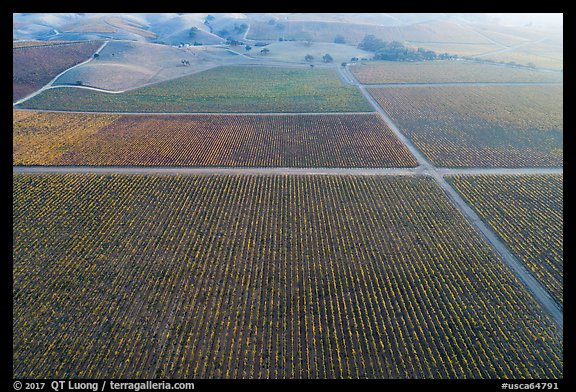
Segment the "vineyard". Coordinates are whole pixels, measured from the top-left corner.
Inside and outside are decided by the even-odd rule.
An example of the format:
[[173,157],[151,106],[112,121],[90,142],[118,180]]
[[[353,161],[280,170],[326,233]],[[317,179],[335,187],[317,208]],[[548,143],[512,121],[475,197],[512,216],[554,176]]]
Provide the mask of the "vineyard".
[[377,114],[329,115],[271,115],[267,116],[249,115],[172,115],[114,115],[15,111],[13,131],[13,163],[29,165],[148,165],[205,166],[342,167],[417,167],[417,161]]
[[116,115],[81,113],[56,113],[13,110],[13,130],[12,134],[13,146],[13,165],[30,165],[53,164],[64,154],[83,142],[89,136],[115,121],[120,116]]
[[230,112],[234,113],[259,112],[305,112],[374,111],[363,96],[355,87],[343,84],[335,69],[311,69],[295,67],[222,66],[180,78],[128,91],[121,94],[113,94],[83,89],[60,88],[47,90],[18,106],[33,109],[52,109],[74,111],[149,112],[185,113],[196,112]]
[[562,334],[444,194],[431,177],[289,176],[139,176],[79,174],[52,175],[13,175],[13,378],[520,378],[562,378]]
[[447,167],[563,167],[563,86],[435,86],[402,88],[378,87],[369,87],[370,93],[400,128],[435,165]]
[[448,178],[451,183],[475,209],[479,214],[519,257],[532,273],[536,276],[559,303],[563,303],[563,176],[534,176],[459,176]]
[[469,62],[443,61],[421,62],[410,63],[389,61],[380,61],[363,63],[349,68],[360,83],[367,84],[390,83],[432,83],[457,82],[562,82],[562,74],[556,73],[548,73],[532,70]]
[[88,41],[90,42],[73,43],[65,45],[48,45],[37,47],[19,47],[13,49],[13,100],[16,101],[34,92],[46,84],[60,73],[65,70],[77,64],[90,58],[103,42],[95,41]]

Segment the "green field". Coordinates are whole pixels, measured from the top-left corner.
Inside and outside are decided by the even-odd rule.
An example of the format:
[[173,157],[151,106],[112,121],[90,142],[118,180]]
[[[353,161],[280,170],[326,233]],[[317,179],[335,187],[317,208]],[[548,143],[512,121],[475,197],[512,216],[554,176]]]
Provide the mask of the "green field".
[[459,379],[464,378],[550,379],[563,377],[562,334],[478,233],[468,223],[430,176],[161,176],[68,174],[64,175],[13,175],[13,378],[403,378]]
[[237,113],[248,112],[329,112],[352,111],[373,111],[370,105],[355,87],[345,85],[340,79],[336,70],[304,67],[273,67],[244,66],[240,67],[220,67],[177,79],[117,94],[111,94],[83,89],[61,88],[47,90],[18,106],[24,108],[65,110],[74,111],[141,112],[231,112]]

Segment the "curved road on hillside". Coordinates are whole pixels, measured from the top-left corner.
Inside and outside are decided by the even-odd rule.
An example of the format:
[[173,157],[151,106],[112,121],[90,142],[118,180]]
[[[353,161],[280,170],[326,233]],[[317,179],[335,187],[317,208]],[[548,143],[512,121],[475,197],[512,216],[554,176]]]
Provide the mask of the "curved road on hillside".
[[106,46],[110,41],[105,41],[94,53],[90,58],[63,71],[57,75],[44,86],[33,93],[13,103],[13,107],[26,101],[30,99],[44,91],[52,87],[54,82],[62,75],[68,72],[73,69],[85,64],[93,60],[95,54],[99,54]]

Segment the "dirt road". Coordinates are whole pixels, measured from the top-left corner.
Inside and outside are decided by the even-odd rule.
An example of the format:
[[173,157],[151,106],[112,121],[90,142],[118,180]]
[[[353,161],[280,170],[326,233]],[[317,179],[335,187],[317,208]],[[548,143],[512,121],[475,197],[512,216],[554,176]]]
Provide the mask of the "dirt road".
[[[14,107],[30,99],[39,94],[47,89],[54,87],[53,84],[60,76],[72,70],[93,60],[95,56],[91,56],[90,58],[63,71],[57,75],[44,86],[33,93],[13,103],[13,107]],[[98,54],[102,51],[109,41],[105,41],[93,54]]]
[[[449,198],[478,232],[483,236],[501,257],[503,261],[515,274],[542,307],[553,319],[562,330],[563,328],[563,312],[560,307],[547,292],[542,285],[526,269],[520,260],[510,251],[508,247],[482,220],[477,214],[445,179],[444,175],[450,174],[450,169],[438,169],[428,160],[410,140],[406,138],[394,123],[390,117],[378,104],[366,90],[366,86],[361,84],[345,66],[341,71],[344,79],[349,80],[356,85],[374,108],[393,131],[407,147],[416,159],[424,173],[431,175]],[[540,170],[549,173],[550,169],[520,169],[523,174],[536,173]],[[469,174],[480,174],[482,169],[470,169]],[[465,169],[456,169],[452,172],[460,174],[466,173]],[[513,173],[513,171],[504,169],[496,169],[502,173]]]

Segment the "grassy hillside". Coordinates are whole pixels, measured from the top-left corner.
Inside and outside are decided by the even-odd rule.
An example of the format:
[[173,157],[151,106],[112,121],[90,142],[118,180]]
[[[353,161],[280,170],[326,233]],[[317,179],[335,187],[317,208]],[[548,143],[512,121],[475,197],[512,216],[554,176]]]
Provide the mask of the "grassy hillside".
[[[82,81],[83,85],[95,87],[107,90],[117,91],[136,88],[151,83],[159,82],[205,70],[224,63],[231,63],[241,60],[240,56],[233,55],[224,48],[218,47],[201,47],[177,48],[170,46],[142,42],[126,41],[111,41],[100,53],[99,57],[93,61],[67,72],[55,81],[55,85],[75,85],[78,81]],[[181,60],[186,60],[191,64],[185,67]]]

